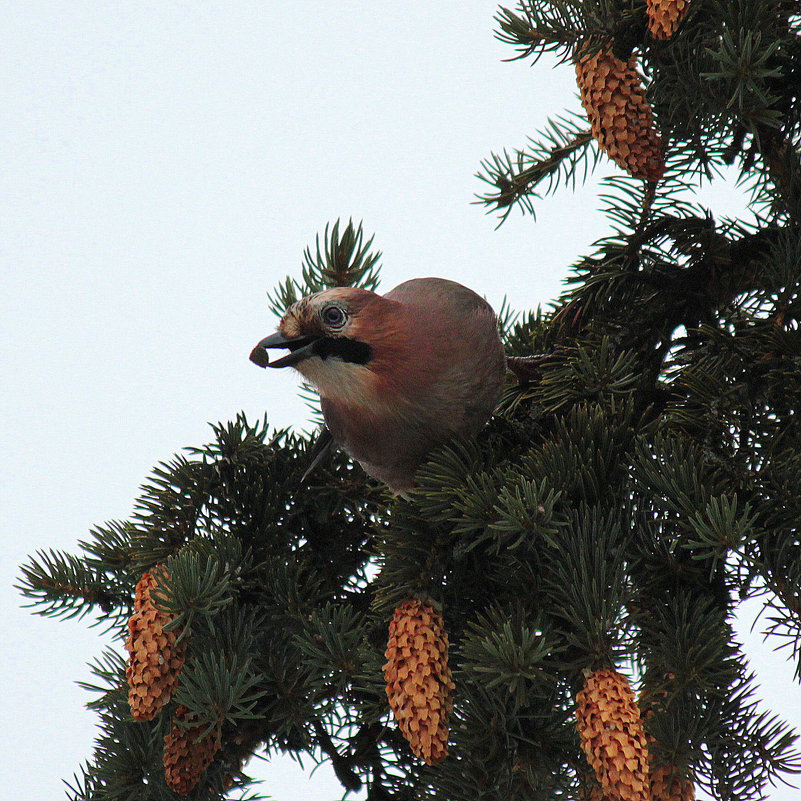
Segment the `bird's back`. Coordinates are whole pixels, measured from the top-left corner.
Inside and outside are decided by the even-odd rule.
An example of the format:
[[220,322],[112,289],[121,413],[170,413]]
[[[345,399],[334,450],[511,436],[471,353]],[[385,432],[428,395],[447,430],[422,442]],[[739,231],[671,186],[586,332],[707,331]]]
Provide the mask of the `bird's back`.
[[495,314],[487,302],[471,289],[451,280],[433,277],[411,279],[400,284],[384,295],[384,297],[424,311],[448,309],[449,313],[466,319],[472,314],[487,315],[495,320]]
[[442,383],[440,390],[446,390],[461,399],[465,399],[469,406],[471,395],[484,407],[489,405],[493,408],[499,397],[505,371],[505,356],[499,335],[496,315],[490,305],[475,292],[453,281],[437,278],[422,278],[405,281],[384,296],[403,305],[410,334],[409,347],[411,358],[418,362],[426,375],[420,392],[429,393],[431,383]]
[[410,328],[409,357],[416,366],[413,380],[408,381],[404,389],[404,395],[415,400],[420,443],[419,450],[435,447],[453,436],[472,436],[484,425],[500,399],[505,373],[505,356],[499,336],[496,316],[490,305],[473,291],[455,282],[438,278],[420,278],[406,281],[384,296],[404,305]]

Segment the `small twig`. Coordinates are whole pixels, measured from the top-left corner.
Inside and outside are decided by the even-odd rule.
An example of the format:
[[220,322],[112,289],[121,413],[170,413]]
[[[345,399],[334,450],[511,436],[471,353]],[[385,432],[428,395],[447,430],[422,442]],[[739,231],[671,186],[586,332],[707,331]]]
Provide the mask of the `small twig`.
[[359,790],[362,785],[361,779],[351,767],[347,759],[339,753],[330,737],[320,722],[315,719],[312,724],[317,738],[317,743],[323,751],[331,760],[332,766],[338,779],[345,789],[351,791]]
[[549,354],[536,354],[531,356],[519,357],[506,356],[506,362],[507,368],[514,373],[518,380],[519,384],[524,385],[538,382],[542,376],[540,366],[549,358]]

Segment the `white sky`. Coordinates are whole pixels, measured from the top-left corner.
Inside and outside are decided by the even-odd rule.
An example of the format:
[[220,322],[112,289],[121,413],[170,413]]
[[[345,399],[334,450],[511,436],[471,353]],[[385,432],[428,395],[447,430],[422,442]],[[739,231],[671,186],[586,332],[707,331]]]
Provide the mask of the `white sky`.
[[[0,88],[0,209],[2,429],[0,479],[2,683],[4,786],[8,798],[61,799],[62,784],[91,753],[95,717],[83,707],[89,696],[74,683],[91,678],[86,663],[98,655],[107,640],[85,621],[58,622],[29,614],[12,585],[29,553],[50,548],[72,551],[94,523],[129,517],[138,486],[156,462],[209,439],[208,421],[228,420],[243,408],[254,421],[266,410],[273,425],[304,425],[309,415],[289,371],[267,374],[247,361],[251,347],[275,326],[264,296],[286,273],[298,273],[303,248],[336,217],[362,219],[383,254],[383,289],[411,277],[433,275],[459,280],[485,295],[497,307],[505,294],[518,310],[545,304],[557,294],[569,264],[605,231],[593,187],[539,203],[537,222],[515,213],[501,229],[471,200],[485,188],[473,175],[491,151],[523,145],[550,117],[578,107],[571,68],[502,61],[512,52],[493,38],[495,2],[409,2],[395,6],[365,2],[44,2],[4,0]],[[261,791],[280,801],[303,797],[333,799],[342,794],[326,767],[309,779],[284,759],[250,766],[264,781]],[[767,700],[787,718],[801,727],[801,692],[784,660],[759,647],[758,633],[748,640]],[[709,196],[715,211],[736,210],[736,194],[725,190]],[[770,798],[789,801],[795,791],[778,788]],[[604,161],[601,175],[615,171]]]

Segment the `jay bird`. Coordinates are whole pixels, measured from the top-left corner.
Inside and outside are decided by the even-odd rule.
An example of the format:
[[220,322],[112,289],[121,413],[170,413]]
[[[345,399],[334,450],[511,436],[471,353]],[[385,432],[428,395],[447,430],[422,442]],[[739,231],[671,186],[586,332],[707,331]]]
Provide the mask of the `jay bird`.
[[[489,304],[473,291],[453,281],[436,278],[409,279],[382,296],[368,290],[349,287],[333,288],[302,298],[287,309],[275,333],[258,342],[250,357],[259,367],[292,367],[317,389],[326,426],[315,446],[316,456],[307,474],[334,443],[346,451],[369,475],[387,484],[394,494],[411,490],[417,469],[431,451],[454,436],[473,436],[485,425],[501,396],[507,366],[496,316]],[[290,353],[271,362],[267,349],[286,348]]]

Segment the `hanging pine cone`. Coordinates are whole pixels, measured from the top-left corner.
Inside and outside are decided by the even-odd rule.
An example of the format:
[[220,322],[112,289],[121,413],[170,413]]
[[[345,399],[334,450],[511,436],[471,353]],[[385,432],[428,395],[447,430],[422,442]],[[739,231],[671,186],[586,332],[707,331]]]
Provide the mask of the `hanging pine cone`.
[[646,0],[646,7],[648,18],[649,31],[654,38],[664,40],[670,40],[675,33],[683,19],[688,5],[688,0]]
[[388,700],[402,733],[410,744],[412,751],[430,765],[438,764],[447,756],[448,718],[452,708],[451,695],[454,685],[448,665],[448,638],[441,615],[430,604],[414,599],[403,603],[397,607],[389,627],[389,636],[384,671]]
[[674,766],[670,765],[663,765],[655,766],[652,761],[649,768],[650,794],[651,801],[695,801],[695,791],[693,783]]
[[[163,760],[167,785],[175,792],[181,795],[187,795],[198,783],[203,773],[213,760],[221,745],[219,730],[213,730],[202,737],[198,738],[204,727],[198,726],[182,727],[175,721],[170,733],[165,736]],[[180,706],[176,711],[176,718],[184,723],[192,719],[186,707]]]
[[612,801],[649,801],[648,754],[645,734],[638,707],[628,681],[625,677],[613,670],[598,670],[589,675],[582,690],[577,695],[577,726],[583,750],[605,796]]
[[595,139],[610,158],[634,177],[657,182],[664,172],[664,158],[661,140],[655,128],[652,114],[632,58],[628,64],[618,59],[608,48],[586,58],[580,48],[574,57],[582,104],[587,113]]
[[129,636],[125,646],[129,653],[129,662],[126,671],[129,687],[129,702],[133,717],[140,721],[152,720],[161,708],[166,703],[177,686],[179,673],[184,663],[185,647],[185,638],[178,643],[178,631],[164,631],[164,627],[175,617],[160,611],[152,604],[151,590],[158,585],[154,574],[160,569],[166,578],[166,571],[160,566],[153,571],[144,573],[137,585],[134,606],[134,613],[128,621]]

